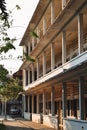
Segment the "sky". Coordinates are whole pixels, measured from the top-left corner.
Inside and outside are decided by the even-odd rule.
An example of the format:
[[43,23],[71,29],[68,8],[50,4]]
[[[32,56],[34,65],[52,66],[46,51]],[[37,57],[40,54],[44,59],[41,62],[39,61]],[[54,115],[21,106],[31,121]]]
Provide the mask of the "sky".
[[[0,64],[3,64],[5,68],[9,71],[10,74],[12,74],[19,70],[19,69],[22,64],[22,60],[18,59],[17,57],[22,55],[23,53],[23,48],[19,46],[21,40],[28,25],[30,20],[31,20],[33,14],[39,1],[40,0],[5,0],[7,9],[7,11],[11,10],[12,12],[11,16],[12,15],[13,22],[12,29],[11,27],[8,31],[8,35],[9,33],[10,38],[16,37],[17,40],[14,43],[15,48],[16,46],[16,50],[9,50],[9,52],[5,54],[0,55]],[[16,5],[19,5],[21,9],[19,10],[17,10]]]

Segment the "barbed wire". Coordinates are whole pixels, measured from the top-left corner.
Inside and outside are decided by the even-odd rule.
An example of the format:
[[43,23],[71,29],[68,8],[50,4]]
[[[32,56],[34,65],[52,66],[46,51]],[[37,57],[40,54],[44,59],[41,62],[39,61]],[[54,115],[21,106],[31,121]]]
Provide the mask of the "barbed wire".
[[23,58],[24,57],[20,55],[16,57],[14,57],[11,55],[10,55],[7,57],[2,55],[1,57],[0,55],[0,61],[5,60],[22,60]]

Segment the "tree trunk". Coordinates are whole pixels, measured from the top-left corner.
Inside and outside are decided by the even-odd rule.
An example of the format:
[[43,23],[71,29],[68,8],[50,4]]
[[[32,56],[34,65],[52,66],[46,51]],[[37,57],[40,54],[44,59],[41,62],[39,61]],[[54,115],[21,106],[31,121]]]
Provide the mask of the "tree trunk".
[[6,116],[6,99],[5,102],[5,106],[4,104],[5,108],[5,114],[4,112],[5,116],[5,121],[7,119]]

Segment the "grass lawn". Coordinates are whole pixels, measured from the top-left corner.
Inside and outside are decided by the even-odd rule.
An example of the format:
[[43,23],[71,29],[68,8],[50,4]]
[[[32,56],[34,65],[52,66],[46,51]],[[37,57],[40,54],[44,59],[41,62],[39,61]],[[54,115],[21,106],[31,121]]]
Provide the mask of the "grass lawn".
[[0,130],[6,130],[6,128],[4,124],[0,123]]

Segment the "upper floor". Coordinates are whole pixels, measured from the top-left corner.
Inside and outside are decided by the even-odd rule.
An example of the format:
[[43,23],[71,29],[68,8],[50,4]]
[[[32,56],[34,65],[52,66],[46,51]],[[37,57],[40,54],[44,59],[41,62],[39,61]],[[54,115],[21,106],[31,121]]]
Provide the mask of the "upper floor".
[[[84,0],[77,1],[79,0],[77,0],[73,2],[73,0],[40,0],[35,11],[33,16],[28,26],[20,45],[23,45],[24,49],[25,52],[33,58],[35,59],[35,60],[34,64],[28,61],[24,61],[24,62],[21,68],[25,70],[24,74],[26,82],[24,86],[26,86],[33,83],[38,84],[43,82],[43,78],[45,77],[44,81],[57,75],[64,71],[64,70],[69,69],[80,64],[81,63],[86,61],[87,59],[87,9],[87,2]],[[33,37],[28,34],[32,31],[34,31],[39,37],[40,38]]]

